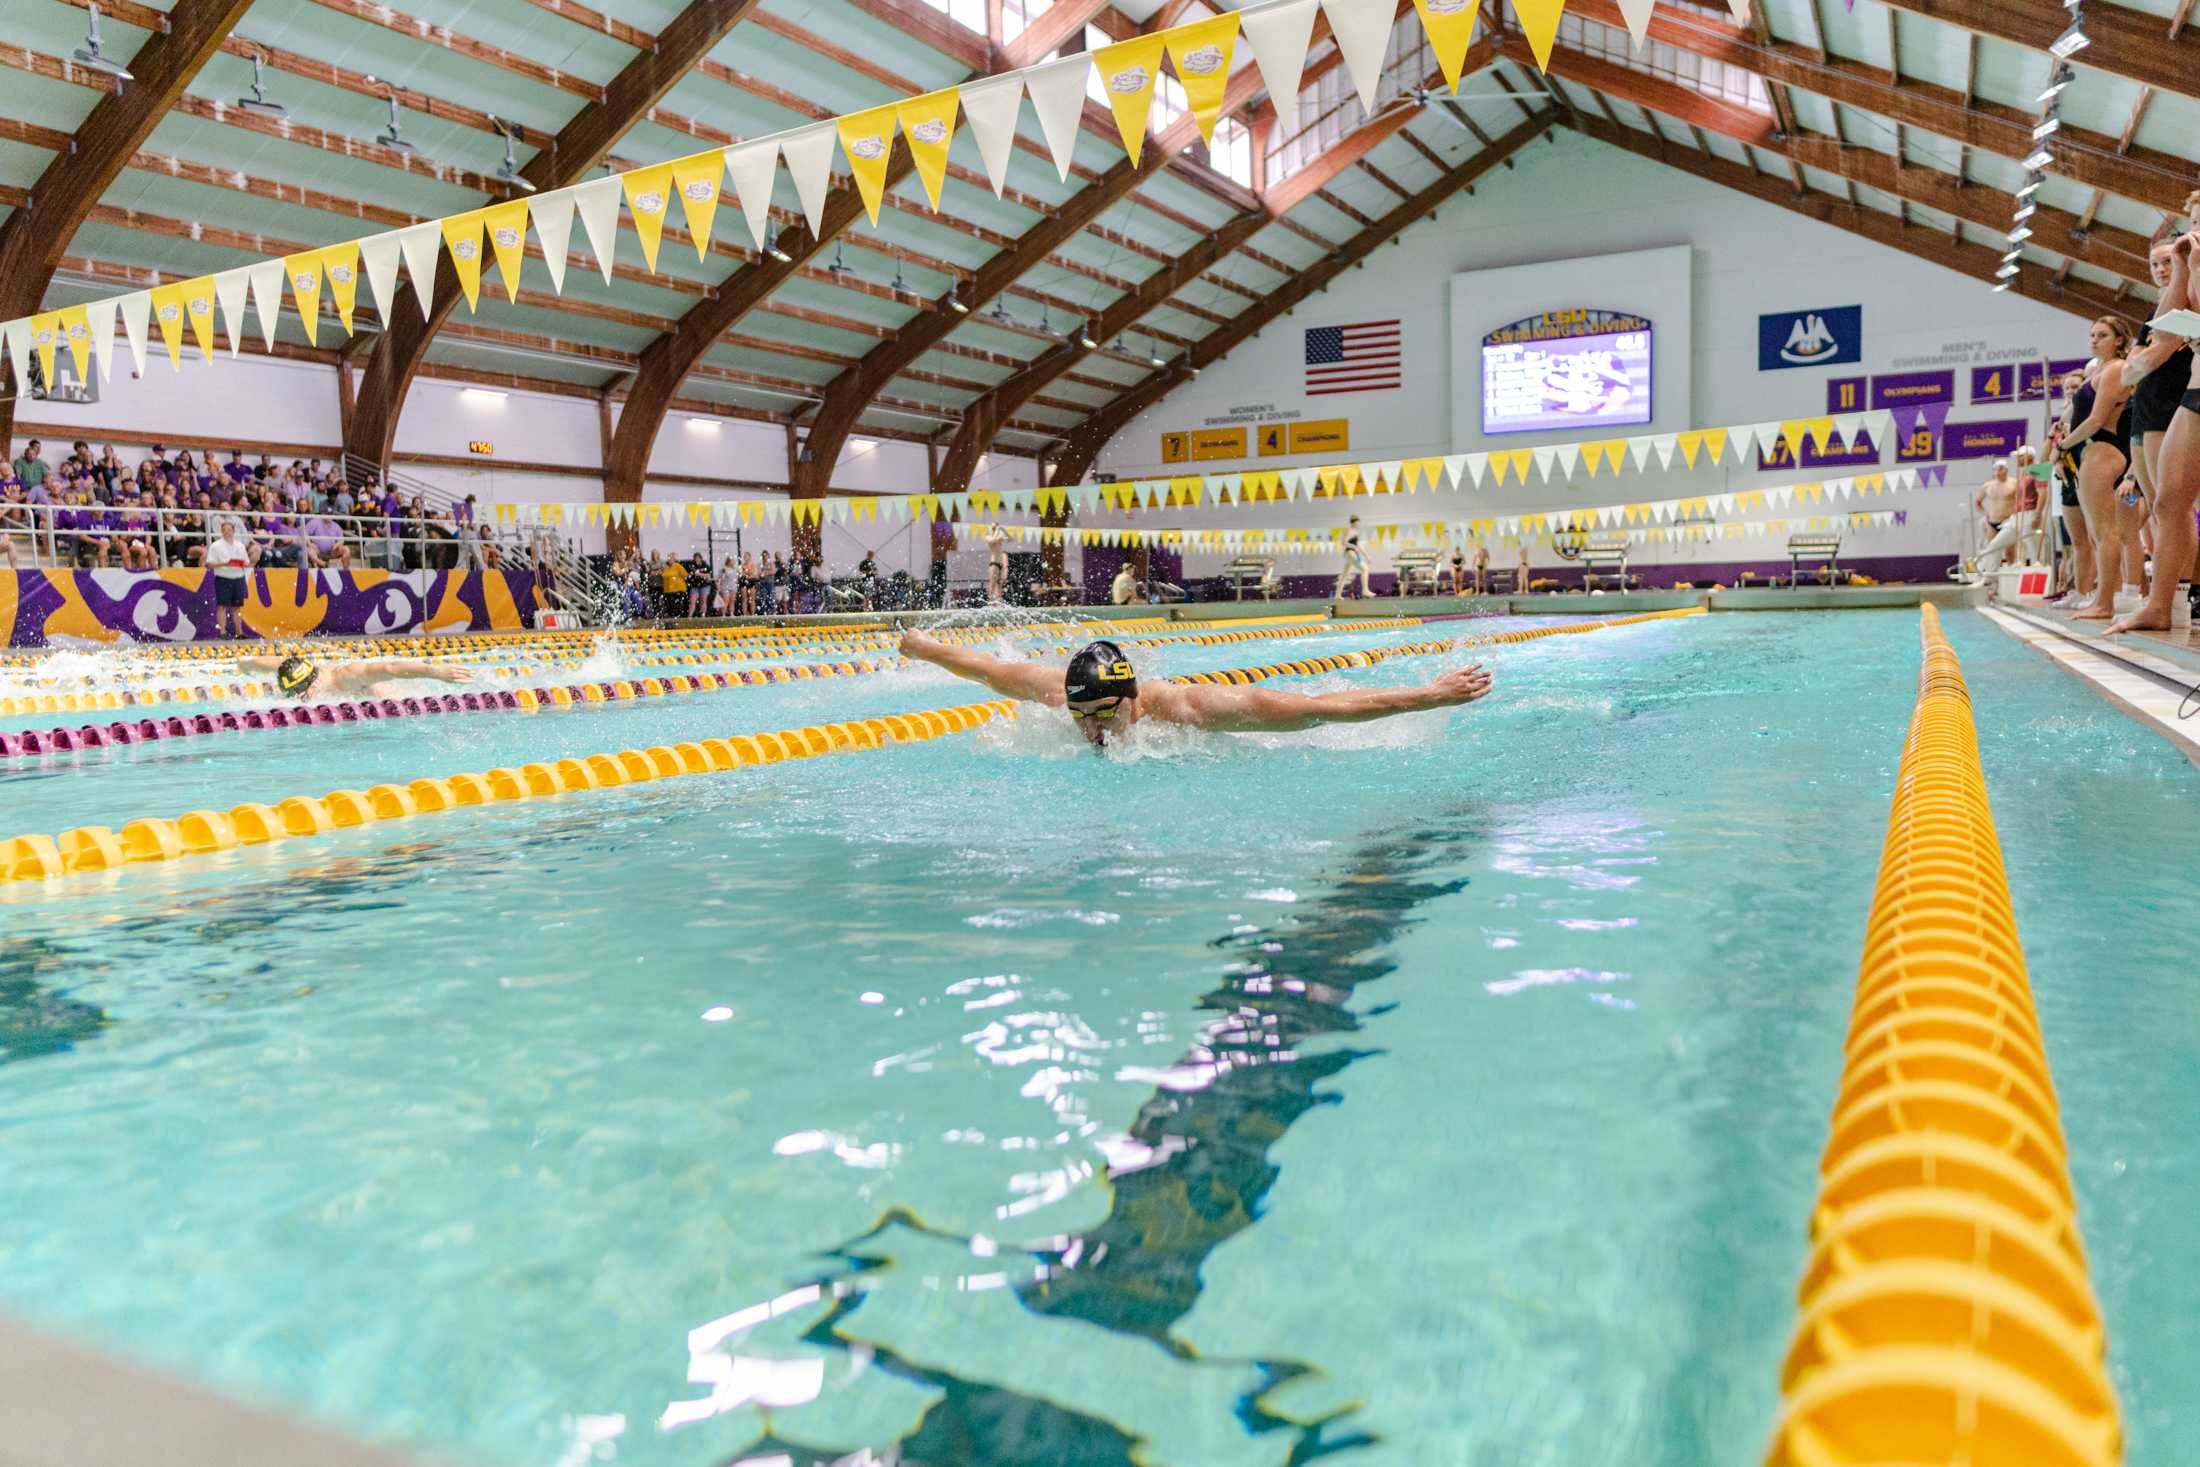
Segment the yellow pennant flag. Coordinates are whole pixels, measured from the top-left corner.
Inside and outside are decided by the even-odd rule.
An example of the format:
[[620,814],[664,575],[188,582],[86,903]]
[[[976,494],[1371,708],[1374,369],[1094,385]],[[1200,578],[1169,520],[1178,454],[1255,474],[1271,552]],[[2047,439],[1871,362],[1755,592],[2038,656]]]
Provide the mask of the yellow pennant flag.
[[1828,416],[1806,420],[1804,424],[1815,447],[1821,452],[1826,451],[1834,431],[1835,424],[1832,417]]
[[190,326],[193,338],[201,351],[202,361],[213,362],[215,342],[215,284],[211,275],[185,282],[181,288],[185,316]]
[[671,164],[673,184],[681,200],[688,229],[700,260],[706,257],[720,195],[720,184],[725,171],[725,158],[723,149],[714,150],[676,160]]
[[493,206],[481,211],[487,237],[510,301],[516,301],[525,250],[529,205],[523,198]]
[[353,319],[358,280],[357,272],[359,251],[357,240],[326,247],[318,253],[325,284],[347,336],[353,332]]
[[1163,50],[1165,33],[1156,33],[1100,48],[1092,54],[1126,150],[1134,167],[1139,163]]
[[1480,0],[1415,0],[1415,6],[1442,71],[1452,92],[1456,94],[1460,83],[1464,58],[1475,31]]
[[1567,0],[1514,0],[1513,10],[1536,58],[1539,69],[1546,71],[1559,23]]
[[1782,438],[1794,464],[1800,464],[1809,425],[1806,420],[1788,420],[1781,423]]
[[948,160],[948,153],[959,109],[959,89],[947,88],[910,99],[896,106],[896,115],[932,209],[937,210]]
[[671,164],[659,164],[621,175],[624,194],[642,246],[646,265],[653,273],[656,269],[656,259],[672,186]]
[[30,329],[32,342],[42,374],[42,380],[52,387],[55,360],[61,332],[58,312],[38,314],[31,318]]
[[80,305],[63,309],[57,313],[62,337],[69,347],[73,364],[79,381],[90,381],[90,322],[88,308]]
[[1688,467],[1695,468],[1704,442],[1705,434],[1699,431],[1691,431],[1677,435],[1678,444]]
[[155,287],[150,293],[151,313],[160,330],[172,367],[179,368],[185,313],[183,284],[178,283]]
[[477,310],[482,268],[482,247],[483,211],[473,211],[446,218],[441,225],[445,242],[470,310]]
[[1161,34],[1203,140],[1210,143],[1223,105],[1240,18],[1235,10],[1226,10],[1211,18],[1170,28]]
[[1728,441],[1728,434],[1725,428],[1706,430],[1702,435],[1705,447],[1709,450],[1713,464],[1722,463],[1724,450]]
[[876,226],[895,133],[895,108],[888,106],[840,117],[837,124],[840,140],[872,225]]
[[322,279],[321,264],[318,251],[285,257],[282,262],[284,273],[309,344],[317,344],[318,310]]

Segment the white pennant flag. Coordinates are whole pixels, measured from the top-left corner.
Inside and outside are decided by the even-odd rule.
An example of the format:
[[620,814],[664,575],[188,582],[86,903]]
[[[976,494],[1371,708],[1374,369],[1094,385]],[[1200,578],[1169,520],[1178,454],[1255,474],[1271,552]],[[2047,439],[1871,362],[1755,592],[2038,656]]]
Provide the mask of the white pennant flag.
[[360,263],[368,281],[377,313],[386,329],[392,322],[400,251],[398,234],[393,231],[360,240]]
[[1638,472],[1644,468],[1653,442],[1649,436],[1639,436],[1629,439],[1630,451],[1634,467]]
[[1557,450],[1557,456],[1560,467],[1566,478],[1570,480],[1578,470],[1580,454],[1580,446],[1577,442],[1561,445]]
[[1658,456],[1660,469],[1670,468],[1673,456],[1678,444],[1678,434],[1664,434],[1655,437],[1653,445]]
[[[430,319],[435,276],[442,244],[442,225],[439,220],[417,224],[397,232],[400,250],[423,320]],[[255,300],[259,300],[258,285],[255,279]]]
[[831,158],[837,138],[836,123],[826,122],[783,135],[781,141],[781,152],[803,208],[813,241],[821,238],[822,220],[829,181]]
[[1781,422],[1770,421],[1757,424],[1750,430],[1763,452],[1769,455],[1776,452],[1785,440]]
[[1474,486],[1477,490],[1482,487],[1487,470],[1489,454],[1481,452],[1466,455],[1466,466]]
[[1862,414],[1864,428],[1876,446],[1883,448],[1892,440],[1894,426],[1894,415],[1891,409],[1879,409]]
[[1091,64],[1088,54],[1079,53],[1024,72],[1025,85],[1061,179],[1066,181],[1086,99],[1086,86]]
[[1545,446],[1533,449],[1533,461],[1540,476],[1547,481],[1550,477],[1552,467],[1556,457],[1556,447]]
[[88,308],[92,348],[99,380],[103,384],[110,380],[116,327],[116,309],[114,299],[93,301]]
[[1297,109],[1303,66],[1316,14],[1316,0],[1297,0],[1280,6],[1243,11],[1241,29],[1254,54],[1280,126],[1279,137],[1290,137],[1298,131]]
[[1834,430],[1845,446],[1854,447],[1863,418],[1861,412],[1834,416]]
[[1750,0],[1728,0],[1729,8],[1732,15],[1737,24],[1747,26],[1750,22]]
[[1620,10],[1638,51],[1644,46],[1647,38],[1647,30],[1652,15],[1654,0],[1618,0]]
[[30,325],[28,317],[0,325],[0,337],[4,337],[6,351],[14,373],[14,381],[19,398],[28,395],[30,380]]
[[1367,0],[1321,0],[1322,9],[1328,20],[1346,68],[1355,83],[1365,112],[1372,115],[1394,17],[1393,9]]
[[244,333],[244,320],[251,273],[249,267],[240,267],[217,275],[214,282],[217,301],[222,318],[227,325],[232,358],[239,354]]
[[285,270],[280,260],[266,260],[247,267],[253,309],[261,327],[264,345],[272,352],[280,317],[285,279]]
[[1451,488],[1457,491],[1461,486],[1462,478],[1465,468],[1467,455],[1448,455],[1443,458],[1444,467]]
[[1023,94],[1023,78],[1019,72],[963,86],[959,92],[960,107],[983,158],[988,178],[997,197],[1002,194]]
[[[574,186],[570,193],[606,285],[613,281],[617,238],[617,221],[622,192],[621,179],[615,174]],[[408,250],[408,269],[413,257]]]
[[150,317],[150,292],[140,291],[122,297],[117,303],[126,338],[132,352],[137,374],[142,376],[146,368],[147,335]]
[[574,197],[570,188],[532,195],[529,199],[529,214],[542,247],[554,291],[562,295],[566,267],[569,259],[570,234],[574,211]]
[[1229,493],[1234,499],[1238,494],[1242,481],[1242,474],[1230,473],[1211,476],[1208,481],[1210,490],[1217,494]]
[[777,137],[771,137],[755,142],[729,147],[725,151],[726,167],[756,247],[760,252],[766,249],[771,195],[775,186],[779,149]]

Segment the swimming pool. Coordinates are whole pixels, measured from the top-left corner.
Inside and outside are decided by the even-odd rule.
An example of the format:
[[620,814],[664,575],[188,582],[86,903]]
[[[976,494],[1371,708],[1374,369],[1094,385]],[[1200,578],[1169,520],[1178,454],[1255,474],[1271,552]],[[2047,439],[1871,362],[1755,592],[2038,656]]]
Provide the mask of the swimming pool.
[[[0,1122],[9,1134],[0,1296],[11,1311],[381,1439],[488,1464],[815,1462],[866,1450],[908,1462],[1371,1462],[1745,1463],[1763,1450],[1916,660],[1916,612],[1705,616],[1497,648],[1498,696],[1464,712],[1270,739],[1155,734],[1103,761],[1045,716],[907,748],[442,815],[0,894]],[[2178,1124],[2200,1075],[2180,917],[2196,772],[2173,752],[1972,614],[1945,619],[1964,661],[2069,1137],[2134,1463],[2167,1465],[2196,1428],[2193,1250],[2200,1199]],[[0,766],[11,833],[970,700],[943,674],[904,671],[574,711],[228,735]],[[1141,670],[1188,672],[1423,639],[1410,629],[1142,651]],[[1426,677],[1426,658],[1316,680],[1335,685]]]

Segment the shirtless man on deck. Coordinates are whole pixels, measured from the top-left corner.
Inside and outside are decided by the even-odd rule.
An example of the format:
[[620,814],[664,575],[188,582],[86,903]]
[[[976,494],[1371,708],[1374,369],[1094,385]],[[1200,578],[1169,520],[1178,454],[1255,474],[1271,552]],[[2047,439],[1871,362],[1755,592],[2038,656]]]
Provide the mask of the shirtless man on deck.
[[2008,459],[1996,460],[1994,474],[1984,483],[1974,497],[1974,506],[1983,516],[1987,530],[1986,543],[1974,563],[1977,574],[1992,578],[2011,549],[2031,530],[2030,516],[2021,512],[2023,478],[2012,473]]
[[1477,664],[1443,673],[1426,686],[1359,689],[1314,695],[1283,692],[1256,685],[1190,685],[1162,682],[1140,685],[1124,651],[1112,641],[1094,641],[1074,655],[1063,672],[1039,663],[1008,661],[965,647],[947,645],[912,629],[904,631],[899,648],[904,656],[936,665],[1005,696],[1066,709],[1090,744],[1102,748],[1110,733],[1126,730],[1142,719],[1226,732],[1295,731],[1330,723],[1365,722],[1406,713],[1463,705],[1489,694],[1493,675]]
[[396,696],[398,683],[407,680],[430,680],[453,684],[470,682],[474,674],[465,667],[407,659],[350,660],[318,665],[303,657],[240,656],[236,661],[240,671],[275,673],[278,690],[287,698],[302,699],[317,688],[325,695],[347,694],[378,698]]

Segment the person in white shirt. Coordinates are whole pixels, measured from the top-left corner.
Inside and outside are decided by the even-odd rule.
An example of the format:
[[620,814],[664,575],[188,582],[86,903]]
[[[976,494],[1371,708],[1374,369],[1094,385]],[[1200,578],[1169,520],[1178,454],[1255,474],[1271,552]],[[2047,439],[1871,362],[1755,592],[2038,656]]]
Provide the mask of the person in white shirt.
[[240,639],[244,634],[241,612],[245,601],[247,572],[259,557],[259,543],[244,539],[239,520],[226,516],[220,523],[218,535],[207,545],[204,564],[214,578],[220,636]]
[[1138,590],[1136,578],[1131,564],[1127,559],[1119,569],[1111,585],[1111,600],[1114,605],[1130,605],[1136,600]]

